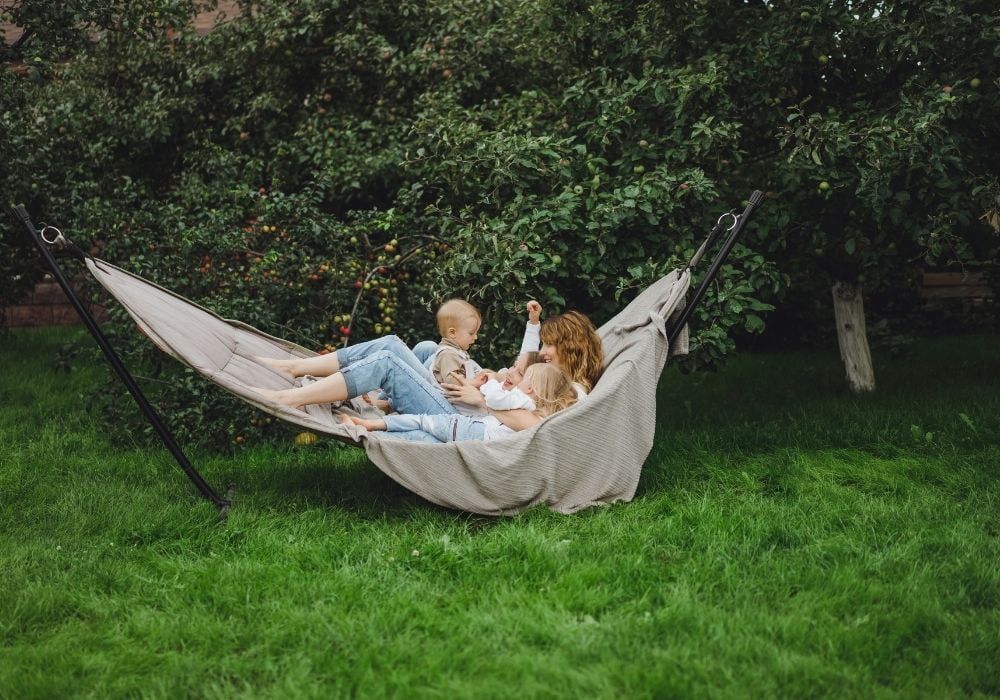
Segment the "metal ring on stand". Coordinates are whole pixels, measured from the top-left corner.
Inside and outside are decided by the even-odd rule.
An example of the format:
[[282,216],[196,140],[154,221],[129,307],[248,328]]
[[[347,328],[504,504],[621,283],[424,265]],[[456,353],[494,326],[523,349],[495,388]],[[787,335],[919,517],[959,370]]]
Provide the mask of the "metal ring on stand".
[[725,230],[731,231],[737,226],[738,218],[733,211],[725,213],[718,218],[717,224],[721,223],[721,222],[727,215],[733,218],[732,225]]
[[[50,246],[55,245],[61,245],[67,242],[60,230],[53,226],[42,223],[42,228],[39,234],[43,241]],[[56,232],[56,236],[50,241],[45,235],[47,230],[52,230]]]

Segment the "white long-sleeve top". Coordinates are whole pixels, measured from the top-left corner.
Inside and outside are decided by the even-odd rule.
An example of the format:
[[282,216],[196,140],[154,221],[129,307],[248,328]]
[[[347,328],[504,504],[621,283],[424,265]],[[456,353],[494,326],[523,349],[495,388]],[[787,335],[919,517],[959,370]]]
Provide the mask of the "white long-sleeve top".
[[[489,379],[480,389],[486,401],[486,405],[491,409],[500,410],[527,409],[532,411],[536,410],[536,405],[530,397],[515,387],[508,391],[502,388],[502,384],[495,379]],[[494,416],[490,415],[481,419],[485,426],[484,440],[491,440],[507,436],[516,433],[513,429],[505,425]]]
[[528,409],[532,411],[536,410],[536,405],[532,399],[522,391],[516,387],[506,391],[497,379],[490,379],[479,389],[485,398],[487,407],[496,410]]
[[539,350],[541,345],[540,336],[540,323],[533,324],[527,321],[521,348],[519,354],[523,354],[527,352],[535,352]]

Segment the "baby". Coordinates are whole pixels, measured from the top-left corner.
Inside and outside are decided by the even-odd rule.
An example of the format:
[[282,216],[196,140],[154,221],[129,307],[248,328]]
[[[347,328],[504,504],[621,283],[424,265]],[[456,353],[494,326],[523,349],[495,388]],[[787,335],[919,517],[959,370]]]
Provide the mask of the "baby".
[[437,321],[441,339],[433,357],[433,362],[430,368],[435,380],[439,383],[462,383],[482,371],[481,367],[470,358],[468,350],[476,341],[482,320],[480,313],[474,306],[463,300],[451,299],[442,304],[437,312]]

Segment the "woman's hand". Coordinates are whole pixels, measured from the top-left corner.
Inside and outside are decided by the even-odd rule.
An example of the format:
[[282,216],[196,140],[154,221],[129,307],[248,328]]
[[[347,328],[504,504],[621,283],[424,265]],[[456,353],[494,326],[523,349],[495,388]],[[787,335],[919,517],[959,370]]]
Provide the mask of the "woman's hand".
[[528,321],[532,324],[538,324],[542,311],[542,306],[536,300],[532,300],[527,303],[526,307],[528,315]]
[[460,403],[475,406],[481,406],[485,405],[485,398],[478,387],[467,384],[461,384],[441,383],[444,395],[450,403]]

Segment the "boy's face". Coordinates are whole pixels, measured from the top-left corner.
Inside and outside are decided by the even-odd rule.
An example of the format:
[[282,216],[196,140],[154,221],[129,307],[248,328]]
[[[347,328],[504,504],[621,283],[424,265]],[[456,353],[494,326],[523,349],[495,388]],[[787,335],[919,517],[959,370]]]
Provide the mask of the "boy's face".
[[459,323],[457,328],[449,328],[448,337],[463,350],[468,350],[476,341],[479,328],[481,324],[479,319],[473,318],[466,318]]

